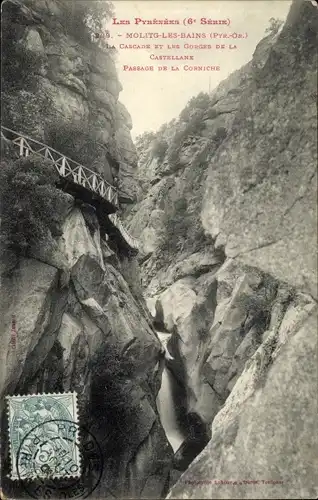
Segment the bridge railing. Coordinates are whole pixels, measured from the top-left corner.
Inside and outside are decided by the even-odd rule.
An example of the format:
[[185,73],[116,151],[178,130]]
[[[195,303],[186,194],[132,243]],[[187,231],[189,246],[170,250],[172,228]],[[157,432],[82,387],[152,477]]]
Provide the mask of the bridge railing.
[[70,179],[75,183],[84,187],[96,193],[106,200],[114,205],[118,208],[119,205],[117,189],[109,183],[99,174],[73,160],[50,147],[23,134],[23,135],[5,127],[1,127],[2,135],[8,139],[6,135],[10,134],[15,138],[9,140],[19,149],[20,156],[28,157],[31,153],[38,154],[44,158],[52,161],[56,169],[61,177]]
[[[7,139],[19,149],[19,155],[26,157],[32,153],[38,154],[44,158],[52,161],[60,176],[64,178],[70,178],[73,182],[82,186],[89,190],[99,194],[102,197],[117,207],[119,207],[118,193],[116,188],[103,179],[103,177],[50,147],[23,134],[18,133],[6,127],[1,126],[1,135]],[[117,227],[128,244],[134,249],[138,249],[138,241],[130,235],[121,222],[117,214],[109,214],[109,218],[113,224]],[[8,133],[15,138],[7,137]]]
[[109,214],[109,218],[114,225],[118,228],[125,239],[129,245],[133,248],[138,250],[138,240],[130,235],[128,231],[126,230],[117,214]]

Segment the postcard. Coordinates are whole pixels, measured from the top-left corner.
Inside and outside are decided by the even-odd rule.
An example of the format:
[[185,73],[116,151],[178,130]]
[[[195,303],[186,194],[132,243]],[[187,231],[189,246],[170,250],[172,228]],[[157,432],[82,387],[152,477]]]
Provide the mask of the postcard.
[[317,359],[317,89],[318,3],[312,0],[5,0],[2,5],[0,284],[0,404],[1,408],[0,499],[188,499],[318,498]]

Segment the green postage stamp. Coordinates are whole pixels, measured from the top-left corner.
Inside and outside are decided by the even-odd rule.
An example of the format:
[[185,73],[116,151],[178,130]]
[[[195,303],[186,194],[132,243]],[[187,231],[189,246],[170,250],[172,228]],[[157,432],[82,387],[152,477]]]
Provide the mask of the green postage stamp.
[[8,410],[11,465],[11,480],[21,480],[43,478],[63,478],[80,476],[80,463],[79,442],[77,418],[77,401],[75,392],[59,394],[45,394],[18,396],[8,396]]

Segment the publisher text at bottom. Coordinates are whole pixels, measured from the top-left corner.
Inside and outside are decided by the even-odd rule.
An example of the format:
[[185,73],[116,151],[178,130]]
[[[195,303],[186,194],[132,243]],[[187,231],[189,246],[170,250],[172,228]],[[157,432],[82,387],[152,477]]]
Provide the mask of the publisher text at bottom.
[[279,480],[263,480],[265,479],[259,480],[220,480],[212,479],[198,480],[194,479],[192,480],[185,480],[184,482],[185,484],[194,485],[260,485],[269,484],[267,485],[283,484],[283,481]]

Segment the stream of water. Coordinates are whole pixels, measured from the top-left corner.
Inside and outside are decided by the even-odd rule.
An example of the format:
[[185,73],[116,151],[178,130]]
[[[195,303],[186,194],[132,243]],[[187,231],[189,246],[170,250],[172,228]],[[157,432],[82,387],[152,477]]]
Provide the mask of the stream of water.
[[[179,425],[177,417],[176,404],[173,396],[177,388],[177,383],[171,371],[165,366],[162,376],[162,384],[157,399],[157,406],[160,416],[161,422],[167,437],[175,453],[186,437]],[[166,343],[170,336],[169,334],[157,332],[159,337],[166,349]]]

